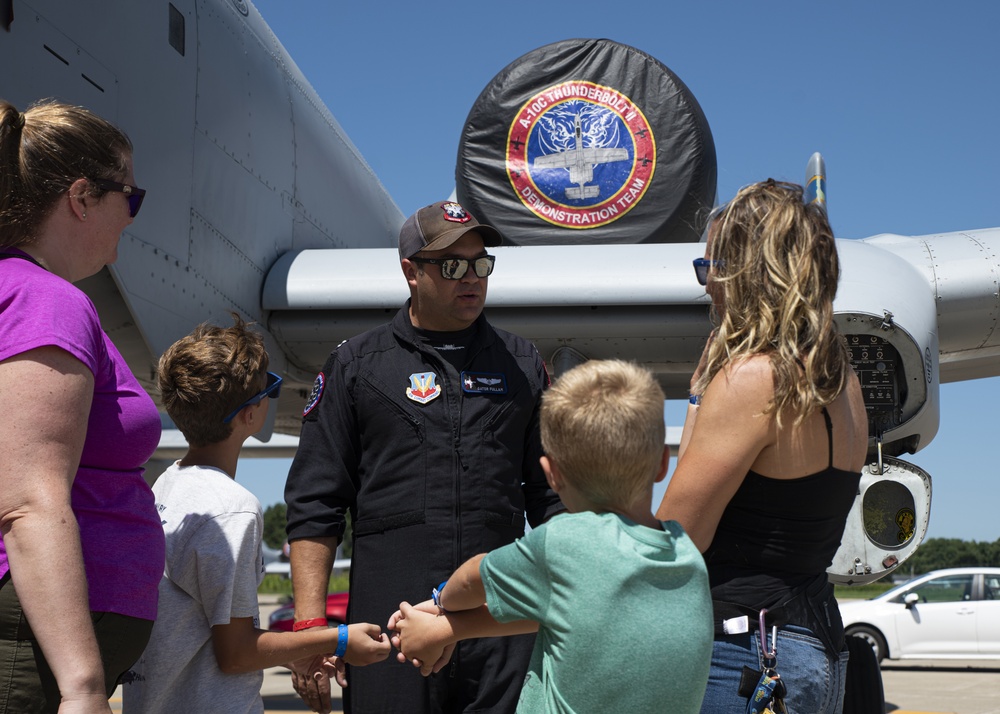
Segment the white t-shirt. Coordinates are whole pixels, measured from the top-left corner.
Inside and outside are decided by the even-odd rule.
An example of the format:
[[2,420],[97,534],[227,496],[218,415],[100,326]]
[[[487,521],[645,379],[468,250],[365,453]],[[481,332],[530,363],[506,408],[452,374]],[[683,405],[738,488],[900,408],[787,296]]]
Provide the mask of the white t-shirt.
[[259,626],[257,589],[264,575],[261,548],[263,521],[259,500],[222,470],[200,466],[182,467],[175,463],[161,475],[152,488],[166,537],[165,571],[159,586],[158,613],[147,648],[140,659],[123,678],[123,711],[132,714],[223,712],[233,714],[264,712],[260,693],[263,671],[232,675],[220,671],[212,646],[211,626],[229,623],[234,618],[253,617],[255,626]]

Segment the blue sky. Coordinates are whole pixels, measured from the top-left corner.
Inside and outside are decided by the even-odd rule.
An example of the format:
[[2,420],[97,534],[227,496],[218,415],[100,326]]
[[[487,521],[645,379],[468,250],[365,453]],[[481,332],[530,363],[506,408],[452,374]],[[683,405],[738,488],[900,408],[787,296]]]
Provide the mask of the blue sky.
[[[802,183],[809,154],[821,150],[827,163],[829,212],[837,237],[860,238],[885,233],[916,235],[1000,226],[1000,134],[997,129],[1000,3],[870,3],[714,2],[605,4],[590,1],[514,3],[384,2],[372,5],[314,0],[256,0],[256,6],[405,214],[452,192],[458,138],[466,116],[483,87],[511,61],[543,44],[574,37],[604,37],[637,47],[662,61],[682,79],[699,101],[711,127],[718,156],[720,198],[729,198],[741,186],[770,176]],[[993,541],[1000,538],[1000,475],[995,456],[1000,377],[941,386],[941,428],[931,445],[907,458],[932,474],[934,488],[929,536]],[[238,478],[267,505],[280,501],[288,460],[243,460]],[[680,425],[683,405],[668,402],[668,423]]]

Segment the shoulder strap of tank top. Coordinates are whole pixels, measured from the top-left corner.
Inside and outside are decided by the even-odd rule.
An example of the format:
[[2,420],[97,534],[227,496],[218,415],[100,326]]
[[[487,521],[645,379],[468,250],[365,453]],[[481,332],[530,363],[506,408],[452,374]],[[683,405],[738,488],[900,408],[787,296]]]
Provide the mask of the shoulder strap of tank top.
[[828,434],[828,441],[829,461],[828,468],[833,468],[833,427],[831,418],[825,406],[822,409],[822,413],[824,417]]

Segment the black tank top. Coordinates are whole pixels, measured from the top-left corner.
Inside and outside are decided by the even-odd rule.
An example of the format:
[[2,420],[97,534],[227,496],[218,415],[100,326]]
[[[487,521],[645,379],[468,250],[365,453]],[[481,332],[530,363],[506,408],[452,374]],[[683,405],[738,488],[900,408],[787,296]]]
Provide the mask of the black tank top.
[[750,609],[771,608],[787,600],[791,592],[823,579],[840,544],[848,514],[856,496],[861,474],[833,467],[833,439],[832,422],[827,410],[822,408],[830,444],[828,466],[822,471],[794,479],[774,479],[750,471],[724,511],[712,543],[704,554],[709,573],[713,600],[737,604]]

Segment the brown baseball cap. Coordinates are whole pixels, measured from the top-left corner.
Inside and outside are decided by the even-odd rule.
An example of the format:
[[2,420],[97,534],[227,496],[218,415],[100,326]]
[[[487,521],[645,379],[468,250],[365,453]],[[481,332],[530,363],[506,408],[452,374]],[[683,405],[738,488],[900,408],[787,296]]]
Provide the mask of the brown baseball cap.
[[441,250],[448,247],[470,232],[477,232],[482,238],[485,246],[496,246],[502,244],[502,236],[495,228],[480,223],[456,201],[440,201],[420,209],[406,220],[401,229],[399,237],[399,251],[400,259],[408,258],[423,250],[432,251]]

